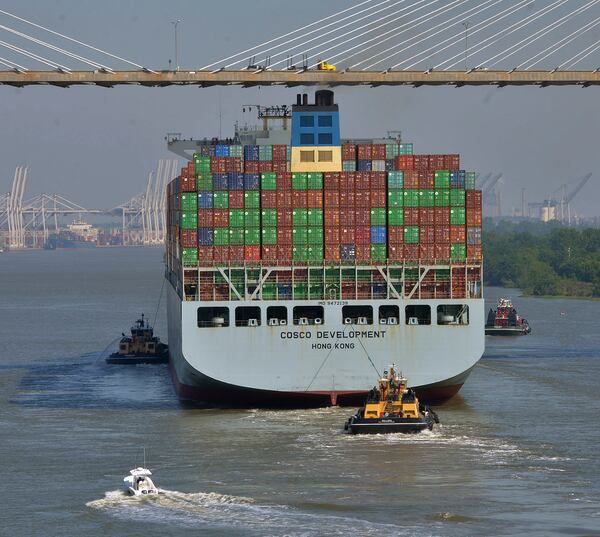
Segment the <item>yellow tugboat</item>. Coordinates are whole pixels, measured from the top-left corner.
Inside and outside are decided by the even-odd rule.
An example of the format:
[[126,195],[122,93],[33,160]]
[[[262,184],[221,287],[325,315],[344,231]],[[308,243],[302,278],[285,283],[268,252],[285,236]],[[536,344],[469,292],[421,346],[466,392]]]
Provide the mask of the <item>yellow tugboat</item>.
[[118,351],[112,354],[106,358],[106,364],[136,365],[139,364],[159,364],[168,362],[168,346],[160,341],[158,337],[153,335],[153,329],[144,318],[143,312],[141,318],[137,320],[134,326],[131,327],[131,336],[126,336],[125,333],[120,341]]
[[365,405],[355,415],[348,419],[345,425],[345,430],[352,434],[414,433],[427,429],[432,430],[434,423],[440,423],[437,414],[427,406],[421,404],[412,389],[407,387],[407,379],[396,373],[393,364],[388,371],[384,371],[384,376],[379,380],[379,384],[371,390]]

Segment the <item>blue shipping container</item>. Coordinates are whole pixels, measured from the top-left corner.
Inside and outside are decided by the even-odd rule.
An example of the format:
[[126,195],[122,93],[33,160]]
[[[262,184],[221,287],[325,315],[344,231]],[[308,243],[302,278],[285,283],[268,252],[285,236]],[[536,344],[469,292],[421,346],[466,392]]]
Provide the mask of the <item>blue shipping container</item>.
[[240,173],[228,173],[228,190],[244,190],[244,174]]
[[203,227],[198,229],[198,246],[212,246],[214,241],[214,232],[213,228]]
[[358,160],[357,166],[357,170],[360,171],[372,171],[372,161],[370,160]]
[[259,159],[259,146],[257,145],[245,145],[244,148],[244,159],[248,161],[258,161]]
[[197,204],[198,208],[207,209],[213,208],[213,193],[210,191],[202,191],[198,193],[198,202]]
[[386,244],[387,240],[386,226],[371,226],[371,244]]
[[246,173],[244,176],[244,190],[260,190],[260,174],[250,173]]
[[465,184],[465,175],[463,170],[462,174],[461,176],[461,171],[455,170],[457,171],[451,171],[450,174],[450,184],[451,188],[464,188]]
[[218,157],[229,157],[230,155],[229,149],[229,145],[221,144],[217,144],[215,147],[215,156]]
[[229,190],[228,183],[228,173],[214,173],[213,176],[213,186],[214,190]]

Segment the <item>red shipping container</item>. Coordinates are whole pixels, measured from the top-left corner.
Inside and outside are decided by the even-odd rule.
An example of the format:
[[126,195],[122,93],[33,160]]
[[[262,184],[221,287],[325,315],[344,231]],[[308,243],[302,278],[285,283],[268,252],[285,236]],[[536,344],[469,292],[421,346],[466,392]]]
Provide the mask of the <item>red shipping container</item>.
[[442,226],[436,225],[435,228],[435,244],[448,244],[450,241],[450,226],[446,225]]
[[355,231],[354,227],[344,227],[347,225],[343,223],[343,227],[340,227],[340,243],[345,244],[355,243]]
[[444,158],[443,155],[429,155],[429,169],[434,171],[443,169],[444,162]]
[[261,247],[256,245],[244,246],[244,259],[247,261],[260,261],[261,257]]
[[387,186],[387,176],[386,172],[379,171],[370,172],[370,186],[371,190],[386,190]]
[[226,159],[222,157],[211,157],[211,172],[214,173],[227,173],[227,166]]
[[284,208],[278,207],[277,212],[277,222],[278,226],[282,226],[284,227],[288,226],[292,226],[292,208],[288,207]]
[[244,191],[240,190],[236,190],[234,191],[229,191],[229,208],[234,209],[244,209]]
[[274,144],[272,147],[272,157],[273,161],[286,161],[287,159],[287,146],[283,144]]
[[389,245],[402,245],[404,241],[404,226],[388,226],[388,241]]
[[213,258],[215,262],[225,262],[229,261],[229,246],[213,246]]
[[292,191],[292,207],[299,208],[307,208],[307,191],[301,190]]
[[404,207],[404,225],[419,225],[419,208],[413,207]]
[[195,163],[192,161],[191,161],[187,163],[186,168],[191,174],[194,174],[195,172]]
[[482,227],[482,208],[466,208],[466,222],[467,226],[472,227]]
[[214,219],[214,227],[229,227],[229,209],[213,209]]
[[390,245],[388,248],[388,258],[393,261],[400,261],[404,259],[404,252],[403,245],[399,244],[400,245]]
[[373,208],[385,208],[387,203],[387,194],[386,190],[372,190],[370,193],[370,206]]
[[448,244],[435,244],[435,259],[440,260],[448,260],[450,257],[450,245]]
[[[354,222],[356,226],[370,226],[370,209],[366,208],[355,208],[354,211]],[[343,222],[344,226],[347,223]]]
[[374,160],[385,160],[386,158],[386,148],[385,144],[373,144],[372,147],[372,157],[370,157]]
[[243,246],[230,246],[229,249],[229,260],[231,261],[242,262],[244,261],[245,251],[245,247]]
[[271,246],[263,246],[262,249],[261,253],[261,257],[263,261],[276,261],[278,258],[278,247],[273,245]]
[[244,166],[244,171],[247,173],[259,173],[259,161],[245,161]]
[[288,172],[284,173],[278,173],[276,177],[276,186],[277,190],[292,191],[292,179],[291,181],[292,174]]
[[279,245],[277,246],[278,256],[278,260],[279,262],[284,261],[290,261],[292,258],[292,246],[290,245]]
[[450,207],[437,207],[434,209],[435,215],[435,225],[449,225],[450,219]]
[[324,226],[340,226],[340,210],[336,208],[325,208],[324,213]]
[[196,181],[195,177],[185,177],[185,179],[182,175],[181,184],[181,188],[182,192],[191,192],[196,191]]
[[278,173],[287,173],[288,171],[288,162],[284,160],[285,161],[273,161],[272,166],[272,171]]
[[259,173],[272,172],[273,172],[273,166],[272,161],[259,161],[259,164],[258,169]]
[[292,245],[292,227],[288,226],[282,227],[281,225],[277,229],[277,241],[278,245],[286,246],[288,245]]
[[434,226],[420,226],[419,233],[419,242],[426,244],[431,244],[435,243],[435,230]]
[[466,208],[478,208],[482,207],[482,191],[478,190],[466,190]]
[[342,207],[340,210],[340,225],[353,227],[355,224],[355,210],[352,208],[346,208]]
[[201,246],[199,247],[198,248],[198,258],[199,262],[212,262],[214,258],[213,255],[213,247],[211,246]]
[[467,259],[470,260],[481,261],[483,257],[482,246],[480,245],[470,245],[472,246],[467,246]]
[[340,191],[345,192],[350,192],[355,190],[356,172],[340,172]]
[[214,213],[213,209],[204,209],[200,208],[202,209],[198,209],[198,227],[214,227]]
[[356,190],[354,194],[355,200],[355,205],[357,208],[361,207],[370,208],[371,206],[370,194],[369,190]]
[[404,259],[411,260],[416,260],[419,258],[420,250],[419,244],[405,244],[403,248],[404,255]]
[[435,259],[435,244],[420,244],[419,247],[420,251],[419,252],[420,259],[423,260],[431,261]]
[[346,207],[353,208],[355,205],[356,198],[354,190],[343,190],[341,189],[339,193],[340,200],[339,207]]
[[340,174],[337,172],[326,172],[324,175],[324,188],[327,192],[328,190],[335,191],[339,190],[340,184]]
[[[362,245],[371,243],[371,226],[365,226],[357,225],[355,228],[355,240],[356,244],[362,244]],[[345,242],[343,239],[341,242]]]
[[427,171],[429,167],[429,155],[414,155],[414,169],[420,171]]
[[356,160],[357,152],[356,145],[352,144],[342,144],[342,160]]
[[450,243],[454,244],[466,243],[466,230],[465,226],[461,225],[450,225]]
[[370,261],[371,255],[371,249],[370,244],[357,244],[356,247],[356,260],[363,261]]
[[230,173],[243,173],[243,163],[242,159],[238,157],[232,158],[226,158],[226,171]]
[[418,172],[419,179],[418,180],[419,187],[417,188],[424,189],[433,189],[435,180],[435,173],[431,171],[424,172],[420,171],[422,172]]
[[331,191],[326,190],[324,194],[324,204],[325,208],[338,208],[340,203],[339,195],[339,191],[335,190],[329,190]]
[[419,189],[419,173],[421,172],[410,170],[406,170],[404,174],[403,184],[405,189]]
[[307,190],[307,206],[310,208],[323,208],[323,190]]
[[428,207],[420,207],[419,210],[419,225],[425,225],[430,226],[435,225],[435,209]]
[[325,250],[325,259],[329,261],[339,261],[340,259],[340,248],[339,244],[333,245],[327,245],[326,243]]
[[443,155],[444,163],[443,169],[456,170],[460,169],[460,155],[456,154],[451,154],[447,155]]
[[373,159],[372,152],[372,144],[359,144],[357,147],[357,152],[358,160],[369,160]]
[[273,191],[263,190],[261,193],[261,208],[277,208],[277,192]]
[[325,227],[324,239],[326,244],[340,244],[340,230],[337,226],[335,227]]
[[181,243],[183,247],[190,248],[194,248],[198,246],[198,237],[197,230],[191,230],[183,229],[180,231],[181,235]]
[[355,190],[370,190],[370,172],[356,172],[355,177]]
[[395,170],[403,170],[407,171],[410,170],[414,170],[414,155],[400,155],[395,157]]
[[292,208],[292,190],[276,190],[277,198],[277,208]]

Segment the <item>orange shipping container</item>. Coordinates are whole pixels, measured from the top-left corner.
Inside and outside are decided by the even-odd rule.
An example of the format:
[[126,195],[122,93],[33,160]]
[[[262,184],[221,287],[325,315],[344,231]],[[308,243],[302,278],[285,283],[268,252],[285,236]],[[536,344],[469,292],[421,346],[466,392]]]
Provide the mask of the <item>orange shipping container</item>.
[[466,231],[465,226],[461,225],[450,225],[450,242],[453,244],[460,244],[460,243],[464,244],[466,241]]
[[470,227],[482,227],[482,213],[481,208],[471,209],[467,208],[466,213],[466,225]]
[[472,246],[467,246],[467,259],[470,260],[481,261],[483,257],[482,249],[482,245],[470,245]]
[[395,157],[395,169],[400,170],[404,170],[406,171],[415,169],[415,160],[414,155],[400,155]]

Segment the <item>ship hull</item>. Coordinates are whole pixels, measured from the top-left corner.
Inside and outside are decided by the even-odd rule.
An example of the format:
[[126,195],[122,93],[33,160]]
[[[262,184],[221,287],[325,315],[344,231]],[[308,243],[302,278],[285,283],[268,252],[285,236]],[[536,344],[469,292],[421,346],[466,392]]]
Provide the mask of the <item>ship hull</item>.
[[371,304],[376,311],[383,301],[324,301],[325,318],[323,326],[276,326],[199,328],[197,324],[198,307],[228,306],[233,313],[236,307],[246,305],[259,306],[264,310],[270,306],[287,306],[289,310],[303,302],[209,302],[183,301],[167,281],[170,367],[175,388],[182,402],[198,406],[238,408],[302,408],[332,406],[360,406],[381,373],[393,362],[409,379],[419,398],[426,403],[439,403],[452,397],[459,391],[484,350],[484,307],[482,299],[385,301],[400,306],[401,312],[406,304],[429,304],[433,312],[438,304],[459,303],[469,305],[470,324],[465,326],[443,326],[435,324],[426,326],[392,325],[343,326],[341,311],[344,304]]

